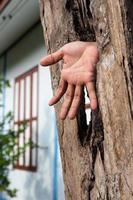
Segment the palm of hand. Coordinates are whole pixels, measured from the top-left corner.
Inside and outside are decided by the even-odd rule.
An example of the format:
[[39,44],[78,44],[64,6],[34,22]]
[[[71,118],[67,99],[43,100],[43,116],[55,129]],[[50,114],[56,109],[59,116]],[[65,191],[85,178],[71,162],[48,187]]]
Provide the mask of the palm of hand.
[[52,105],[58,102],[63,95],[64,95],[64,101],[61,108],[60,117],[61,119],[65,119],[67,115],[68,115],[70,119],[73,119],[76,115],[78,109],[80,105],[82,94],[83,85],[86,86],[90,99],[90,104],[92,109],[95,109],[97,106],[97,101],[94,87],[95,71],[95,66],[98,61],[98,51],[95,43],[80,42],[78,41],[79,42],[74,42],[64,45],[61,49],[54,53],[44,58],[41,62],[41,64],[46,66],[47,65],[53,64],[57,62],[62,59],[64,60],[63,68],[61,73],[61,77],[60,81],[59,86],[53,98],[50,100],[49,105]]

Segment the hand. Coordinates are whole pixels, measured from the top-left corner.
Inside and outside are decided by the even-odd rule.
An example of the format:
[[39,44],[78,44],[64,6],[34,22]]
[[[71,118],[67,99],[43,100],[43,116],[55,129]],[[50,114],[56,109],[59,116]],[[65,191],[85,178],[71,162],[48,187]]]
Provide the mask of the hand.
[[96,64],[97,64],[99,57],[97,48],[96,43],[82,42],[78,41],[76,42],[72,42],[65,45],[60,49],[54,53],[49,55],[45,57],[41,60],[40,64],[46,66],[56,63],[61,60],[63,59],[64,61],[63,68],[61,72],[61,77],[60,81],[59,86],[53,98],[50,100],[49,105],[52,105],[58,102],[63,95],[65,94],[64,102],[61,109],[60,116],[61,119],[65,119],[67,115],[68,115],[70,119],[73,119],[76,115],[78,109],[80,105],[82,94],[82,90],[83,86],[86,86],[90,100],[90,103],[91,109],[96,109],[97,105],[97,100],[96,96],[94,83],[95,79]]

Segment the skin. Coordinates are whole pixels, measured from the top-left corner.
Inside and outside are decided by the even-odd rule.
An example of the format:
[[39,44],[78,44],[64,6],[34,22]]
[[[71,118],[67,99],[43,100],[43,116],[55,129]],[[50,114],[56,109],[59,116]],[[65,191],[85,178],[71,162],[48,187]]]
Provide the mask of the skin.
[[65,45],[60,49],[53,53],[43,58],[39,63],[43,66],[48,66],[56,63],[60,61],[61,60],[63,60],[63,67],[61,73],[60,82],[58,88],[53,97],[50,101],[49,104],[51,106],[57,103],[64,94],[64,101],[61,108],[60,115],[60,117],[63,121],[67,116],[71,119],[74,119],[77,113],[79,107],[81,103],[82,94],[83,86],[85,86],[87,90],[89,98],[90,98],[90,106],[93,111],[97,108],[97,99],[95,89],[95,81],[96,69],[96,65],[99,59],[99,55],[96,43],[94,42],[87,42],[75,41],[77,42],[72,42]]

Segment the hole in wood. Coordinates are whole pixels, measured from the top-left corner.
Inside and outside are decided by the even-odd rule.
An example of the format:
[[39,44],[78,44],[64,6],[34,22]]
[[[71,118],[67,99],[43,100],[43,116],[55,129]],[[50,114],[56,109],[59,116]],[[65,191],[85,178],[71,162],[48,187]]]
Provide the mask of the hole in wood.
[[86,120],[88,126],[89,124],[91,119],[91,115],[90,102],[89,97],[88,97],[86,89],[84,89],[85,99],[85,106]]

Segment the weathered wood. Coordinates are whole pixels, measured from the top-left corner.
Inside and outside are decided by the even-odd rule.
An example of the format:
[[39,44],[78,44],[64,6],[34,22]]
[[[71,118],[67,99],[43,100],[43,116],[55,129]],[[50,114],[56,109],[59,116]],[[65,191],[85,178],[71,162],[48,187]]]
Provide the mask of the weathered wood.
[[[104,163],[105,173],[104,180],[106,187],[106,196],[102,191],[102,177],[101,184],[99,178],[97,183],[99,192],[100,192],[103,199],[119,199],[124,200],[129,199],[133,199],[133,111],[133,48],[133,43],[132,39],[133,35],[133,25],[131,21],[130,11],[129,11],[127,3],[133,8],[133,4],[131,1],[125,2],[122,0],[114,0],[101,1],[97,0],[95,1],[91,1],[91,11],[93,15],[94,22],[94,26],[98,43],[101,51],[101,60],[97,68],[98,70],[97,84],[99,100],[100,109],[101,109],[104,127]],[[95,197],[91,199],[96,199],[99,195],[99,193],[96,197],[96,186],[92,192]],[[99,177],[99,174],[95,174],[95,178],[96,177]]]
[[[72,121],[68,119],[63,122],[59,119],[58,115],[61,105],[61,101],[55,106],[56,110],[57,122],[59,133],[59,138],[64,175],[66,199],[79,200],[85,200],[89,199],[93,200],[100,199],[122,200],[133,199],[133,111],[133,16],[132,12],[133,6],[132,0],[74,0],[40,0],[40,11],[46,45],[49,53],[56,50],[66,43],[72,41],[76,40],[95,41],[95,36],[98,43],[100,54],[100,61],[97,67],[97,91],[101,115],[98,110],[92,113],[92,120],[88,128],[86,121],[85,111],[81,108],[76,120]],[[53,91],[55,91],[58,85],[61,67],[61,63],[56,66],[51,67],[51,72]]]

